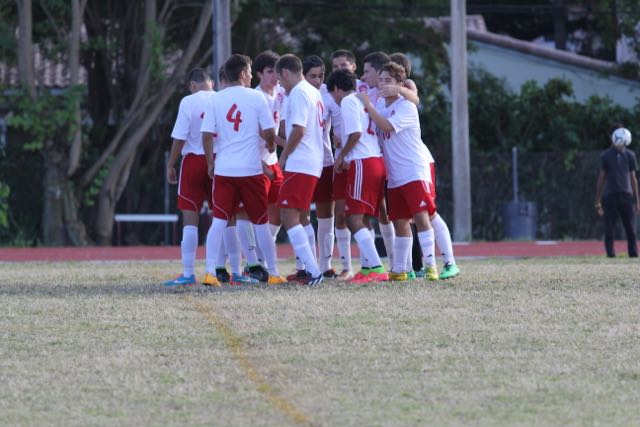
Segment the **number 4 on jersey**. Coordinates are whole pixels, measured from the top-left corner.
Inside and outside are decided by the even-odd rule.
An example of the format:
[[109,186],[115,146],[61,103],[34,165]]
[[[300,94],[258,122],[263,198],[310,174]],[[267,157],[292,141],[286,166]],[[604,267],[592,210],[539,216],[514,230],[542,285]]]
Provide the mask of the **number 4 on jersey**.
[[[227,121],[234,123],[234,131],[239,131],[239,127],[241,122],[242,122],[241,117],[241,112],[237,109],[237,105],[233,104],[229,110],[226,116]],[[234,112],[236,112],[235,117],[234,116]]]

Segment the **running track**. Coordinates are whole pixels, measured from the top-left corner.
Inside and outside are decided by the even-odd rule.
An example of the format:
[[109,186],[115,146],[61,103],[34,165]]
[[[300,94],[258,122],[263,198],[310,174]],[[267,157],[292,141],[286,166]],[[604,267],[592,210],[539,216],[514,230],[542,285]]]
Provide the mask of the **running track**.
[[[30,248],[0,248],[0,262],[41,261],[63,261],[76,260],[80,261],[97,260],[178,260],[180,256],[180,248],[176,246],[147,246],[133,247],[122,246],[118,247],[44,247]],[[568,256],[604,256],[604,250],[603,243],[599,241],[567,241],[555,242],[549,241],[527,242],[481,242],[454,244],[455,256],[459,258],[490,257],[545,257]],[[278,258],[287,258],[292,256],[292,247],[287,244],[279,244],[278,249]],[[617,254],[626,254],[626,241],[616,241],[615,246]],[[198,259],[204,258],[204,248],[200,246],[198,252]],[[358,256],[357,248],[354,244],[352,254]]]

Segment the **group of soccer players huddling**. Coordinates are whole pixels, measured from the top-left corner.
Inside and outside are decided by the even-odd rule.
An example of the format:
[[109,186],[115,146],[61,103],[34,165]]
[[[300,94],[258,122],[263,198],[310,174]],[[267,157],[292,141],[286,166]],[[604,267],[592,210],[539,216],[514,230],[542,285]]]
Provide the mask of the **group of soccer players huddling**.
[[[331,57],[332,72],[326,79],[323,59],[314,55],[301,60],[291,53],[281,56],[271,51],[262,52],[254,59],[234,53],[219,70],[220,87],[214,92],[212,80],[204,69],[191,70],[188,79],[191,94],[182,99],[172,135],[173,142],[166,176],[170,183],[178,183],[178,209],[182,210],[184,227],[181,245],[183,273],[165,286],[195,286],[194,264],[198,242],[199,213],[205,201],[211,206],[213,219],[206,239],[206,272],[202,283],[207,286],[238,285],[263,282],[274,285],[295,281],[313,287],[329,279],[359,284],[384,281],[405,281],[422,277],[433,281],[458,276],[448,227],[436,212],[434,159],[421,139],[417,88],[409,76],[412,67],[406,55],[374,52],[364,57],[362,80],[356,78],[356,58],[349,50],[337,50]],[[296,272],[283,278],[277,267],[276,236],[283,225],[296,257]],[[375,234],[369,220],[376,217],[390,262],[390,271],[385,270],[375,245]],[[360,270],[354,274],[351,257],[351,237],[356,241],[360,255]],[[422,254],[422,267],[416,270],[411,256],[415,234]],[[337,271],[332,268],[333,241],[337,242],[341,265]],[[440,275],[436,267],[435,242],[445,263]],[[312,201],[316,206],[317,236],[309,220]],[[256,74],[260,85],[251,89],[252,71]],[[179,178],[174,164],[182,157]],[[283,147],[278,158],[276,146]],[[242,253],[247,263],[242,269]]]

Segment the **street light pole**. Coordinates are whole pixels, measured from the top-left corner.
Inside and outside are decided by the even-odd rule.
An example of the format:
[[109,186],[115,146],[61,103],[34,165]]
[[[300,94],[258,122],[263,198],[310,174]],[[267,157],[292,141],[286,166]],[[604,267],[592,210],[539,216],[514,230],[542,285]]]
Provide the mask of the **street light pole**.
[[453,210],[454,216],[453,227],[454,241],[470,241],[472,236],[470,167],[468,101],[467,66],[466,10],[465,0],[450,0],[451,14],[450,36],[451,40],[451,80],[452,102],[452,144]]
[[212,73],[216,84],[215,85],[217,89],[220,84],[218,73],[219,68],[223,65],[226,60],[231,54],[231,33],[230,29],[231,25],[230,16],[230,4],[229,0],[214,0],[212,3],[212,28],[213,64],[213,68]]

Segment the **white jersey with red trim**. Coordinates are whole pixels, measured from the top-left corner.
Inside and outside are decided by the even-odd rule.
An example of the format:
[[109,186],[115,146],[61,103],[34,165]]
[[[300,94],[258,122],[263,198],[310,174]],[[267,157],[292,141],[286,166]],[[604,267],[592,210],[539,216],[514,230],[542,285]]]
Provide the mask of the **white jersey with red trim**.
[[185,141],[184,145],[181,152],[182,156],[189,154],[204,155],[204,150],[202,144],[201,127],[205,114],[210,108],[215,92],[211,91],[202,90],[185,97],[181,100],[178,113],[171,136],[172,138]]
[[[284,89],[279,85],[275,86],[273,90],[273,94],[270,94],[264,91],[259,84],[255,89],[265,97],[274,121],[276,134],[278,132],[285,95]],[[262,152],[262,160],[268,165],[272,165],[278,162],[276,151],[270,153],[266,147],[266,141],[263,140],[264,144]]]
[[382,155],[376,133],[377,128],[375,124],[370,118],[367,111],[354,92],[343,98],[340,105],[342,122],[342,146],[344,147],[347,143],[349,136],[354,133],[359,132],[360,136],[359,140],[351,151],[346,155],[345,160],[347,161],[372,157],[379,157]]
[[202,124],[201,131],[214,133],[214,149],[216,153],[215,168],[215,175],[235,177],[250,176],[258,175],[263,173],[261,158],[263,142],[259,135],[260,130],[274,129],[274,122],[266,101],[265,97],[255,90],[239,86],[231,86],[217,93],[213,101],[210,118],[208,110],[205,114],[205,119]]
[[320,177],[323,166],[323,145],[324,106],[320,92],[313,86],[303,79],[290,90],[286,104],[286,119],[285,123],[287,139],[290,136],[294,125],[304,127],[304,135],[296,149],[288,156],[285,166],[285,172],[297,172]]
[[321,84],[320,91],[325,108],[324,109],[323,119],[324,123],[323,130],[323,167],[333,166],[334,160],[332,149],[331,135],[330,134],[332,126],[332,108],[337,105],[329,93],[325,84]]
[[394,129],[392,132],[387,133],[380,131],[385,164],[387,172],[388,188],[396,188],[413,181],[422,181],[431,182],[430,165],[434,160],[429,150],[421,139],[421,134],[419,117],[416,105],[402,97],[387,106],[384,98],[380,98],[375,109],[390,122]]

